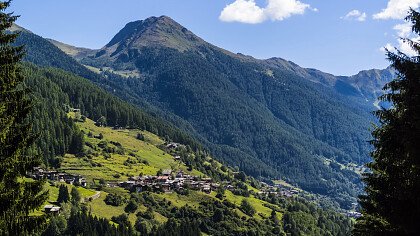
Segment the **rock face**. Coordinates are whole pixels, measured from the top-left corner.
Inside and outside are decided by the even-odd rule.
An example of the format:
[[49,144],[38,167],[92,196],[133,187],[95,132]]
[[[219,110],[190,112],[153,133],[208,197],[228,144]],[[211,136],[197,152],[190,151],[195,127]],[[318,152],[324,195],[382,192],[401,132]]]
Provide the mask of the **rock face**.
[[200,47],[208,44],[190,31],[167,16],[162,16],[160,17],[151,17],[144,20],[136,21],[129,23],[113,37],[111,41],[96,53],[95,58],[100,61],[104,60],[116,62],[128,62],[135,58],[141,49],[145,47],[149,48],[164,47],[174,49],[181,52],[188,51],[199,51]]

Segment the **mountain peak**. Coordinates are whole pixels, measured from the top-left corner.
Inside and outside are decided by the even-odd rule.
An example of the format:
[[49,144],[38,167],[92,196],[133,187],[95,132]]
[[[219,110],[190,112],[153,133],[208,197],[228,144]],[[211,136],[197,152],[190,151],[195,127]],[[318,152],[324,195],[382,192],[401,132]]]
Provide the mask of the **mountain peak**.
[[100,54],[107,54],[112,57],[120,55],[120,53],[124,53],[125,49],[129,49],[147,47],[166,47],[175,49],[182,52],[192,50],[197,50],[197,47],[205,43],[203,40],[181,25],[169,17],[167,16],[161,16],[159,17],[150,17],[144,20],[135,21],[129,23],[113,37],[113,39],[102,49],[107,51]]

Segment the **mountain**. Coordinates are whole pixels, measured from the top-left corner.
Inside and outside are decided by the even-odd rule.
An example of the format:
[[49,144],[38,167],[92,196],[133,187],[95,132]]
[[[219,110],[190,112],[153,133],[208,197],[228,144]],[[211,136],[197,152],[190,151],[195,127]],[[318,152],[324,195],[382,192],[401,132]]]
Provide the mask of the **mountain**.
[[340,94],[345,96],[349,99],[363,107],[370,110],[375,108],[379,108],[377,98],[383,94],[383,90],[384,85],[396,77],[395,70],[389,67],[385,69],[381,70],[376,69],[361,71],[357,74],[352,76],[336,76],[314,69],[303,68],[292,62],[279,58],[271,58],[263,61],[271,67],[289,71],[309,80],[315,83],[321,84],[334,90]]
[[[34,35],[22,34],[20,40],[27,44],[28,54],[27,60],[40,65],[58,67],[89,79],[119,97],[171,122],[199,140],[220,160],[253,176],[267,180],[282,179],[299,186],[306,190],[332,197],[344,207],[348,207],[361,188],[360,176],[346,168],[348,163],[363,163],[369,160],[368,155],[370,148],[367,142],[370,138],[369,129],[372,118],[370,112],[373,106],[367,103],[359,93],[343,93],[343,89],[337,89],[337,81],[343,81],[345,87],[358,89],[348,80],[311,69],[305,69],[282,59],[259,60],[240,54],[234,54],[207,43],[168,17],[162,16],[129,23],[106,45],[98,51],[93,51],[84,58],[77,58],[79,62],[67,56],[50,42]],[[133,72],[127,76],[126,71]],[[33,38],[25,41],[25,37]]]
[[95,50],[85,48],[77,47],[60,42],[53,39],[46,39],[53,44],[62,51],[74,58],[76,59],[80,59],[85,57],[95,52]]

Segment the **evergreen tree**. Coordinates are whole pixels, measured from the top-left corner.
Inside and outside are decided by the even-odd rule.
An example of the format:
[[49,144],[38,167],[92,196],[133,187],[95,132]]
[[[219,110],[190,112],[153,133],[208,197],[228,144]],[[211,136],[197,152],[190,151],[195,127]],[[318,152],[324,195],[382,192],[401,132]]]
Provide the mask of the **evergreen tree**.
[[[354,231],[354,235],[420,235],[420,225],[418,221],[420,217],[420,55],[420,43],[408,39],[404,39],[418,55],[414,57],[410,57],[398,51],[394,53],[388,50],[388,57],[394,67],[398,72],[398,78],[386,85],[385,89],[390,92],[383,96],[382,100],[392,103],[392,107],[388,109],[381,109],[375,113],[380,121],[380,126],[373,131],[373,139],[372,143],[375,149],[372,153],[373,162],[368,165],[372,172],[365,175],[364,180],[366,184],[366,195],[360,197],[363,216],[358,220]],[[420,13],[412,10],[406,19],[413,24],[412,31],[418,35],[420,34]]]
[[244,198],[241,203],[241,210],[246,214],[250,216],[253,216],[256,212],[255,208],[254,208],[246,198]]
[[72,204],[77,206],[78,205],[79,205],[81,200],[81,196],[80,193],[76,187],[73,187],[71,191],[71,200]]
[[66,203],[69,202],[70,198],[68,188],[66,185],[60,185],[59,188],[59,193],[57,201],[59,203],[64,203],[62,202]]
[[27,118],[28,114],[31,110],[32,105],[28,98],[28,91],[24,87],[23,83],[24,79],[22,75],[19,63],[23,55],[23,47],[17,47],[10,45],[15,41],[17,34],[6,32],[17,18],[10,13],[3,13],[9,6],[12,1],[0,1],[0,204],[0,235],[22,235],[29,234],[38,230],[45,221],[45,217],[28,216],[30,213],[41,206],[47,198],[48,193],[43,191],[43,181],[22,181],[22,177],[30,170],[39,164],[39,159],[28,155],[28,148],[34,142],[35,137],[32,133],[32,129],[31,124],[27,122]]

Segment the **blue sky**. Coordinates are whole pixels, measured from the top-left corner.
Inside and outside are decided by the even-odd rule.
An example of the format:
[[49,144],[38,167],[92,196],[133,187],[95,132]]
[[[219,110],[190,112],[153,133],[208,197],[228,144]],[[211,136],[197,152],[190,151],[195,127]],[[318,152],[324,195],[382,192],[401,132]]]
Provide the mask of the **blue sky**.
[[398,36],[412,36],[407,33],[408,27],[402,19],[409,6],[416,8],[420,7],[420,0],[251,0],[123,0],[119,1],[103,0],[76,0],[68,1],[46,0],[39,1],[29,0],[14,0],[11,10],[21,16],[16,23],[41,36],[58,40],[72,45],[98,49],[104,45],[128,22],[154,16],[167,15],[210,43],[234,52],[239,52],[259,58],[281,57],[294,62],[304,67],[314,68],[337,75],[351,75],[361,70],[375,68],[384,68],[389,64],[381,47],[387,46],[403,46],[398,40]]

